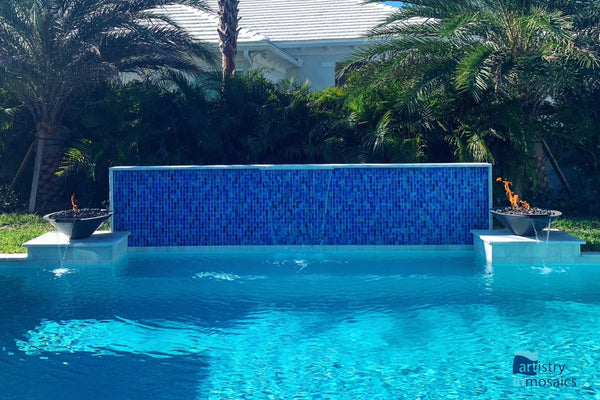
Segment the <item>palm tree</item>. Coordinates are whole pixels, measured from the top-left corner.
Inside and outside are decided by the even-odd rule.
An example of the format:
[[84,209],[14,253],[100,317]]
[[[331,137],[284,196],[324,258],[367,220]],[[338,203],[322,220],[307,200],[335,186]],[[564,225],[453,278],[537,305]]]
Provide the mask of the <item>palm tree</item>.
[[356,59],[347,66],[348,71],[365,65],[371,71],[369,84],[375,86],[394,82],[402,88],[397,97],[396,112],[408,115],[418,115],[423,130],[440,128],[454,137],[450,141],[467,140],[459,151],[474,149],[473,157],[488,156],[492,153],[482,138],[507,142],[527,154],[536,153],[544,136],[539,124],[541,112],[559,106],[552,101],[559,98],[560,92],[574,85],[579,76],[576,72],[596,67],[598,63],[590,35],[597,31],[597,19],[587,20],[587,31],[575,23],[582,23],[581,10],[598,10],[598,2],[593,0],[576,1],[496,0],[408,0],[401,10],[372,32],[372,38],[379,42],[358,54]]
[[205,8],[202,0],[3,0],[0,4],[0,85],[19,99],[30,112],[36,124],[36,153],[29,207],[29,211],[35,211],[37,200],[51,201],[51,195],[56,186],[55,172],[59,165],[69,132],[63,125],[63,117],[73,103],[83,93],[101,81],[121,79],[123,73],[133,73],[128,77],[152,75],[156,77],[167,71],[176,70],[191,74],[201,72],[194,58],[209,61],[213,56],[204,45],[194,42],[190,36],[161,12],[161,7],[173,3]]
[[222,69],[223,79],[234,76],[236,68],[235,63],[235,58],[237,54],[238,23],[240,18],[238,16],[238,8],[239,0],[218,0],[218,6],[219,24],[218,28],[219,38],[219,45],[222,57]]

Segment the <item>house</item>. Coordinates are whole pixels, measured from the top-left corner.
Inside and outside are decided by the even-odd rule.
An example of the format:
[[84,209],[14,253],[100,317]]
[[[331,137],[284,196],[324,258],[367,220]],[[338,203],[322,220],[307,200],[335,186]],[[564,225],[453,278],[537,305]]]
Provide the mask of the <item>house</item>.
[[[309,81],[312,89],[319,90],[335,84],[337,66],[359,48],[367,43],[366,35],[369,31],[399,9],[379,3],[366,3],[362,0],[239,0],[239,18],[238,53],[236,61],[236,70],[263,69],[267,77],[273,80],[292,79],[302,82]],[[166,13],[179,25],[186,30],[198,41],[218,45],[217,25],[218,27],[217,0],[206,0],[212,11],[208,12],[181,5],[171,5],[166,7]]]

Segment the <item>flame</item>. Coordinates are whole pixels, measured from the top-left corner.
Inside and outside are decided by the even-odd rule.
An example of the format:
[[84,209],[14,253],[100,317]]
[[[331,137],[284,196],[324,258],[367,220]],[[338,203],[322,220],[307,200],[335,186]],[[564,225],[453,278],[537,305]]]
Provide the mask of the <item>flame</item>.
[[75,193],[73,193],[71,197],[71,201],[72,207],[73,212],[76,213],[78,212],[78,208],[77,201],[75,197]]
[[520,210],[529,211],[530,207],[529,203],[523,200],[519,200],[519,195],[514,193],[509,186],[513,184],[512,182],[505,180],[499,176],[496,180],[498,182],[502,182],[504,185],[505,191],[513,209]]

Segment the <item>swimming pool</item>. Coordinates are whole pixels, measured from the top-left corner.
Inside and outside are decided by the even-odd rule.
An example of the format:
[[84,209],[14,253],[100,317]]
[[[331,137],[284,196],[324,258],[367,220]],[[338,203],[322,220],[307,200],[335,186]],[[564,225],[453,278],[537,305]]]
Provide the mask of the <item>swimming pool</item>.
[[[501,266],[491,270],[473,260],[473,252],[312,252],[264,252],[132,254],[115,267],[1,269],[0,274],[0,385],[3,399],[326,399],[538,398],[600,399],[600,380],[597,367],[600,363],[600,267],[592,265],[564,266]],[[515,353],[527,356],[537,370],[536,376],[514,373]]]

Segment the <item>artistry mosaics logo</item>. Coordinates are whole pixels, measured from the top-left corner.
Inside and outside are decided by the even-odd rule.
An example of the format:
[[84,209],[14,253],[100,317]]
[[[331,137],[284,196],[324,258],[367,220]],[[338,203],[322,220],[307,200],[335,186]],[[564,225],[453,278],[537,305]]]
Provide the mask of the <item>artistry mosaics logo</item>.
[[[538,353],[525,351],[516,351],[513,360],[513,382],[514,386],[523,387],[577,387],[576,379],[567,376],[567,368],[566,364],[547,362],[541,362],[538,357]],[[517,375],[523,375],[523,377]]]

